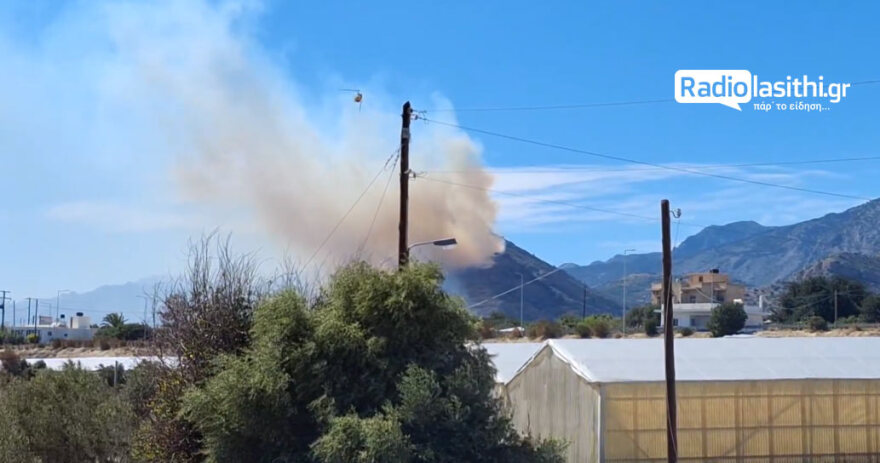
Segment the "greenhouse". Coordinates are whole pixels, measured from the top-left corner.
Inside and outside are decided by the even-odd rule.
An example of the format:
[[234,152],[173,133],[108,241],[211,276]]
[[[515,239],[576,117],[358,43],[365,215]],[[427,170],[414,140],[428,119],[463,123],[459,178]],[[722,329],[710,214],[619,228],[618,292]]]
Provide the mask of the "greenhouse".
[[[680,461],[746,462],[830,461],[843,462],[880,461],[880,372],[880,338],[860,337],[784,338],[734,337],[714,339],[679,339],[675,340],[678,423],[678,452]],[[505,382],[504,392],[518,430],[536,437],[552,437],[568,441],[568,462],[666,461],[666,417],[663,344],[661,339],[623,339],[579,340],[549,340],[518,368],[517,372]],[[520,352],[498,352],[509,365]]]

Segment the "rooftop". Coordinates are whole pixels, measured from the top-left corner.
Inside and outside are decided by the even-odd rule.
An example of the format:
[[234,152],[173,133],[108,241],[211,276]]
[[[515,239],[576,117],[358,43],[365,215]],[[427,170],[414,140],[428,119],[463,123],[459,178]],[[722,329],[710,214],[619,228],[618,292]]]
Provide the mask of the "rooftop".
[[506,383],[513,377],[522,365],[523,365],[544,346],[544,343],[530,342],[506,342],[504,343],[486,343],[482,344],[490,356],[496,368],[496,382]]
[[[711,339],[675,339],[676,377],[677,381],[716,381],[806,379],[880,379],[880,337],[813,337],[770,338],[742,336]],[[598,383],[643,382],[661,381],[665,380],[663,345],[662,338],[649,339],[564,339],[547,341],[543,346],[553,350],[558,357],[571,365],[573,370],[588,381]],[[507,383],[540,351],[531,344],[511,344],[504,348],[502,344],[485,344],[498,369],[498,381]],[[530,349],[535,349],[529,358],[523,359]],[[514,373],[510,371],[518,363]]]

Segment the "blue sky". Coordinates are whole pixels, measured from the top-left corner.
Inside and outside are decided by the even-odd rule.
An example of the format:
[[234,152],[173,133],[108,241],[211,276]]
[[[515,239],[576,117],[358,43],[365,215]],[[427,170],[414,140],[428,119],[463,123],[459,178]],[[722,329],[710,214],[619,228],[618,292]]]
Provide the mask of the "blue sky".
[[[178,273],[184,264],[187,238],[216,229],[232,233],[236,249],[256,251],[269,269],[285,251],[304,261],[396,146],[400,105],[406,99],[433,119],[638,160],[862,197],[877,197],[878,161],[709,169],[708,165],[880,156],[877,120],[880,85],[857,86],[828,113],[734,111],[722,106],[667,103],[545,111],[470,112],[451,109],[614,102],[673,98],[673,75],[677,69],[747,69],[771,81],[802,73],[844,83],[880,79],[878,6],[864,2],[838,2],[826,5],[756,2],[718,3],[462,2],[439,5],[426,2],[161,2],[155,3],[22,1],[0,12],[0,172],[0,212],[7,221],[0,229],[0,285],[18,297],[54,295],[57,289],[89,290],[99,285]],[[788,224],[860,204],[862,200],[775,189],[627,164],[414,122],[412,168],[428,176],[412,189],[451,198],[435,216],[461,219],[449,228],[422,217],[415,226],[466,234],[480,250],[490,246],[478,238],[487,220],[497,232],[554,264],[605,259],[629,247],[648,252],[659,247],[658,223],[535,200],[563,201],[638,215],[657,216],[661,197],[683,210],[678,241],[705,225],[752,219],[768,225]],[[498,210],[450,185],[430,191],[431,178],[468,182],[448,172],[479,159],[494,176],[490,188],[521,196],[490,195]],[[336,241],[314,260],[345,260],[346,242],[359,241],[379,200],[384,174]],[[377,235],[395,227],[392,208],[380,210]],[[358,88],[366,95],[360,111],[339,88]],[[371,253],[393,252],[393,243],[379,236]],[[262,149],[262,168],[248,152]],[[323,219],[310,204],[323,204]]]

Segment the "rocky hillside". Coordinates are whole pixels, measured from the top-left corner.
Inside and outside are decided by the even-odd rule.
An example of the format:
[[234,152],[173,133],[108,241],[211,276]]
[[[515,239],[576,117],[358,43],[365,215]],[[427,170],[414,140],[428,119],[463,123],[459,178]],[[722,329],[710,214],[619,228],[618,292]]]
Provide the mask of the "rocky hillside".
[[841,253],[829,256],[809,266],[797,274],[796,279],[800,279],[812,277],[831,277],[836,276],[862,282],[870,289],[876,292],[880,291],[880,255],[871,255],[852,253]]
[[[852,255],[877,256],[880,251],[880,200],[874,200],[840,213],[829,214],[819,218],[787,226],[765,227],[753,222],[737,222],[722,226],[709,227],[684,241],[675,251],[673,267],[676,274],[704,271],[713,268],[718,268],[751,287],[763,287],[798,277],[804,269],[833,256],[849,256],[836,258],[836,268],[855,266],[850,273],[856,275],[858,266],[868,262],[857,259]],[[618,255],[604,262],[597,262],[584,266],[566,266],[569,274],[590,285],[604,288],[623,277],[623,256]],[[658,275],[660,270],[660,257],[658,252],[626,256],[628,273]],[[865,279],[869,272],[863,272]]]
[[[450,272],[447,276],[446,289],[465,298],[469,304],[474,304],[519,285],[521,273],[526,282],[540,276],[558,269],[507,240],[505,251],[495,256],[493,266],[486,268],[472,268]],[[523,293],[523,313],[525,320],[554,319],[568,312],[581,313],[583,309],[584,295],[586,291],[587,314],[615,312],[619,310],[619,303],[595,292],[585,285],[563,271],[558,271],[544,278],[527,285]],[[485,316],[494,311],[500,311],[511,317],[518,319],[520,315],[520,291],[516,290],[505,295],[472,308],[475,313]]]

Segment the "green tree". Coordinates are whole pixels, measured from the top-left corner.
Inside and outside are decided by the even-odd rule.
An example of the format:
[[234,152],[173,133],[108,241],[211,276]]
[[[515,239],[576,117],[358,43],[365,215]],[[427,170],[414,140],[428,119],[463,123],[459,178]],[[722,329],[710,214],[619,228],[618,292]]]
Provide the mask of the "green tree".
[[745,325],[748,316],[744,309],[742,304],[730,303],[724,303],[713,308],[707,326],[713,337],[718,337],[735,334],[741,330]]
[[0,427],[4,436],[0,438],[0,455],[3,461],[53,462],[64,463],[108,461],[127,461],[132,433],[135,427],[134,415],[131,410],[115,391],[104,383],[99,376],[71,365],[60,371],[43,370],[29,381],[17,379],[5,386],[0,398]]
[[837,277],[828,278],[824,277],[812,277],[801,281],[788,283],[783,294],[780,298],[780,307],[773,313],[772,320],[787,323],[796,323],[804,321],[813,316],[819,316],[830,322],[835,321],[835,293],[837,305],[837,318],[843,318],[859,314],[859,307],[867,295],[867,291],[861,283]]
[[[165,295],[160,313],[162,325],[155,335],[155,341],[165,354],[175,358],[175,365],[159,364],[155,370],[155,395],[150,399],[148,419],[144,420],[137,434],[133,452],[138,460],[157,463],[174,462],[179,463],[204,461],[201,452],[202,438],[193,424],[182,417],[180,411],[182,397],[188,388],[200,385],[213,375],[215,362],[224,355],[241,353],[248,346],[253,310],[262,295],[255,275],[256,267],[251,256],[236,257],[229,251],[229,240],[216,240],[212,234],[190,245],[188,271],[174,287]],[[248,461],[248,458],[229,461]]]
[[647,319],[654,320],[659,327],[660,315],[659,313],[660,307],[656,305],[645,305],[643,306],[629,309],[626,314],[626,323],[628,327],[637,328],[646,326]]
[[109,313],[104,316],[102,322],[102,326],[114,328],[119,329],[124,325],[126,321],[124,316],[120,313]]
[[200,386],[191,387],[183,399],[182,415],[195,426],[203,438],[204,452],[209,462],[241,461],[390,462],[554,462],[562,460],[555,443],[534,443],[518,436],[493,393],[494,373],[485,350],[471,344],[476,340],[475,320],[459,302],[441,291],[442,273],[433,265],[411,265],[401,272],[385,272],[358,262],[338,271],[312,308],[298,293],[284,292],[263,303],[256,309],[249,347],[240,355],[223,355],[218,361],[217,373]]
[[880,295],[873,294],[863,299],[860,309],[860,319],[869,323],[875,323],[880,322]]

